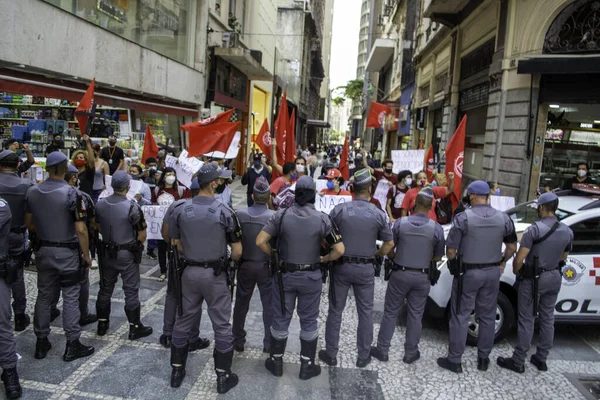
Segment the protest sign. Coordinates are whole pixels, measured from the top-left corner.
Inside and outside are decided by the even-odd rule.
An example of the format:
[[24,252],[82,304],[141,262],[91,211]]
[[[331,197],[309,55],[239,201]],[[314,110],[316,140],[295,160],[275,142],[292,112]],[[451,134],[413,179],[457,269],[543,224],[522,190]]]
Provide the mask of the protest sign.
[[147,239],[152,240],[156,239],[161,240],[163,239],[161,233],[163,220],[166,212],[169,206],[165,205],[161,206],[156,206],[142,206],[142,209],[147,226]]
[[389,190],[391,186],[390,182],[387,179],[383,178],[378,182],[375,192],[373,196],[375,198],[380,202],[382,210],[385,212],[387,203],[387,197]]
[[515,207],[515,201],[514,197],[506,196],[490,196],[491,206],[495,209],[501,211],[505,211]]
[[315,209],[324,213],[329,214],[333,208],[339,204],[352,201],[352,196],[343,196],[327,195],[321,196],[317,194],[316,196]]
[[396,174],[403,170],[410,170],[414,174],[419,172],[423,170],[424,164],[424,160],[425,150],[392,150],[391,152],[393,164],[393,172]]
[[[140,180],[130,180],[130,188],[126,196],[129,200],[134,199],[135,195],[140,193],[142,186],[143,182]],[[111,185],[112,176],[108,175],[105,175],[105,186],[107,188],[100,193],[99,198],[100,199],[113,195],[114,191]]]
[[324,189],[326,189],[327,180],[325,179],[315,179],[316,191],[317,194],[321,192]]
[[178,158],[168,155],[167,156],[164,164],[168,167],[175,169],[178,181],[183,185],[189,188],[191,185],[193,175],[198,171],[203,164],[203,162],[193,157],[188,157],[188,152],[185,150],[183,150]]

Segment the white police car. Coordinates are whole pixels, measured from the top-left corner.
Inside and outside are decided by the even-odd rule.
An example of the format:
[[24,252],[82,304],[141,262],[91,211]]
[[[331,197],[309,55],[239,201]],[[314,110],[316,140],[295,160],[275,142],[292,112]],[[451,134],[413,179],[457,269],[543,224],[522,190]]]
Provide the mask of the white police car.
[[[560,221],[570,227],[574,234],[573,250],[568,257],[563,272],[562,285],[555,308],[555,321],[562,323],[600,323],[600,191],[597,187],[586,192],[564,191],[558,192],[559,204],[556,214]],[[516,318],[517,292],[514,286],[516,280],[512,270],[512,259],[507,264],[501,279],[496,316],[496,340],[500,340],[515,327]],[[452,278],[447,268],[443,267],[439,283],[431,288],[427,305],[427,312],[438,319],[449,315],[449,302],[451,294]],[[519,239],[526,228],[537,219],[537,203],[533,201],[521,204],[507,211],[508,215],[513,219]],[[468,335],[468,343],[476,345],[478,333],[477,316],[473,313],[470,320]],[[447,224],[444,228],[446,235],[451,226]]]

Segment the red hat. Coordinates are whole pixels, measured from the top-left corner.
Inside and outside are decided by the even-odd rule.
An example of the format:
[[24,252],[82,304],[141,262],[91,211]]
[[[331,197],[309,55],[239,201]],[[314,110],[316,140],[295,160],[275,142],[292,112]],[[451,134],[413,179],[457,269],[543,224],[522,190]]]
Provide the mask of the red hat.
[[337,169],[333,168],[329,170],[326,176],[327,179],[335,179],[341,177],[341,172]]

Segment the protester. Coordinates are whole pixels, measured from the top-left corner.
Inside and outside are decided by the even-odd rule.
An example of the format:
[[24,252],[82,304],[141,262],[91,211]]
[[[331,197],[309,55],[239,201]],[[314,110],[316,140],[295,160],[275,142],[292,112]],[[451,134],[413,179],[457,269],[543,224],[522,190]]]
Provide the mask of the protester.
[[272,179],[270,171],[268,169],[266,164],[263,160],[262,154],[257,153],[253,155],[253,159],[252,164],[248,166],[247,172],[242,176],[241,183],[243,185],[247,185],[247,204],[250,208],[254,203],[252,197],[254,184],[259,176],[263,176],[270,184]]
[[329,170],[326,177],[327,181],[327,188],[320,191],[320,196],[326,195],[330,195],[351,196],[350,192],[340,188],[344,184],[344,180],[339,170],[334,168]]
[[108,137],[108,145],[102,149],[100,154],[101,158],[105,160],[109,165],[110,176],[112,175],[118,170],[122,169],[124,162],[124,150],[116,145],[117,141],[117,137],[113,134]]
[[71,164],[76,167],[79,173],[78,177],[79,179],[79,190],[87,194],[91,197],[92,195],[95,177],[95,154],[91,145],[91,141],[86,134],[82,137],[86,144],[86,150],[74,150],[72,157]]
[[232,206],[232,192],[229,186],[233,180],[233,175],[231,170],[227,169],[221,168],[219,172],[217,183],[218,184],[215,190],[215,194],[214,198],[220,201],[231,208]]
[[142,167],[136,164],[134,164],[129,167],[129,174],[132,180],[137,181],[141,181],[141,187],[140,192],[135,195],[135,199],[140,206],[144,205],[148,205],[152,204],[152,196],[150,187],[142,180],[143,176],[143,171]]
[[105,176],[110,174],[110,171],[106,162],[99,156],[101,149],[99,144],[94,144],[92,148],[94,152],[95,162],[95,170],[94,181],[92,189],[92,193],[91,198],[96,204],[101,193],[105,188]]
[[294,200],[294,193],[290,188],[292,184],[296,179],[297,175],[295,171],[296,167],[294,163],[288,162],[283,165],[283,176],[276,179],[271,183],[270,187],[273,205],[276,210],[280,208],[286,208],[292,205]]
[[61,134],[54,134],[51,143],[46,147],[45,154],[46,158],[50,153],[57,151],[59,151],[64,148],[64,141]]
[[[33,154],[30,149],[28,144],[20,144],[15,138],[11,138],[4,142],[4,149],[9,150],[15,153],[19,156],[19,164],[16,173],[20,174],[25,172],[31,168],[31,166],[35,164],[35,160]],[[20,152],[26,152],[27,160],[23,162],[20,157]]]
[[412,172],[409,170],[399,171],[397,178],[397,182],[388,190],[386,209],[391,223],[400,218],[401,217],[402,203],[407,192],[411,189],[413,181],[412,178]]
[[[405,196],[402,205],[401,216],[412,215],[415,204],[417,194],[427,185],[427,175],[425,171],[422,171],[417,174],[416,186],[408,191]],[[428,215],[430,219],[437,221],[435,209],[436,202],[435,199],[440,199],[448,196],[454,191],[454,173],[450,172],[448,173],[450,180],[448,187],[437,186],[432,188],[435,198],[432,202],[432,207],[430,210]]]

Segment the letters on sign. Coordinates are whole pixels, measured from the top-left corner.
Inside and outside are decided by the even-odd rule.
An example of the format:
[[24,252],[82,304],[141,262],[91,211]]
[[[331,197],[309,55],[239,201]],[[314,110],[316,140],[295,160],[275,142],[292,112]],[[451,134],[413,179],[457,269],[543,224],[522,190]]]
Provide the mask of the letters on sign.
[[410,170],[414,174],[415,174],[423,170],[424,162],[425,150],[392,150],[391,152],[393,164],[393,172],[396,174],[403,170]]
[[[130,180],[130,188],[126,196],[129,200],[134,199],[135,195],[140,193],[142,186],[143,182],[140,180]],[[110,196],[114,193],[114,191],[111,185],[112,176],[106,174],[105,179],[105,188],[99,196],[99,200],[100,199]]]
[[339,204],[352,201],[352,196],[343,196],[327,195],[321,196],[317,194],[316,196],[315,207],[316,210],[329,214],[333,208]]
[[142,210],[147,224],[147,239],[151,240],[156,239],[163,240],[161,232],[163,220],[167,210],[169,206],[157,206],[153,205],[151,206],[142,206]]

